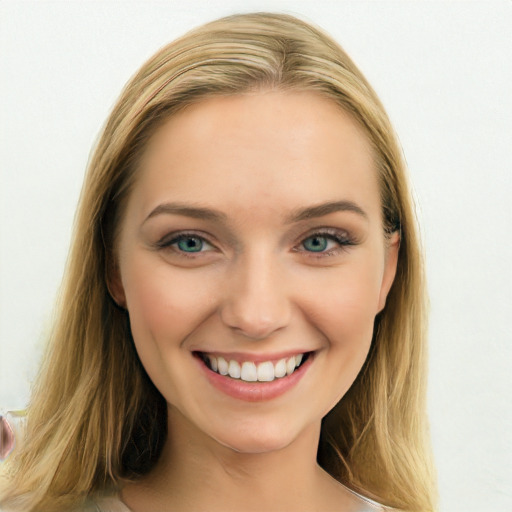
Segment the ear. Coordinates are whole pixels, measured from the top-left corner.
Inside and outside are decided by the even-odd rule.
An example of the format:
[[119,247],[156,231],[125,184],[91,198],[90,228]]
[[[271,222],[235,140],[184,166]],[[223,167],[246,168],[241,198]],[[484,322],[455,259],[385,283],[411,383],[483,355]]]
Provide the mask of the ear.
[[386,299],[395,278],[397,267],[400,242],[400,236],[399,231],[395,231],[391,235],[387,241],[386,239],[386,247],[385,264],[378,305],[378,310],[379,312],[383,310],[386,303]]
[[112,255],[108,255],[106,264],[105,275],[106,284],[110,295],[116,304],[122,308],[126,309],[126,299],[121,277],[119,266],[117,261]]

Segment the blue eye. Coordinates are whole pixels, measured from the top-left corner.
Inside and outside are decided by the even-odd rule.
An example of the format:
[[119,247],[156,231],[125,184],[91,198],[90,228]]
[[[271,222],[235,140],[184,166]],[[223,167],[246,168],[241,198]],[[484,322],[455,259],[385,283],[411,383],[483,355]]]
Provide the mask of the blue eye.
[[346,250],[348,246],[357,245],[356,239],[348,233],[346,231],[332,228],[325,228],[322,230],[312,234],[311,235],[301,240],[300,247],[296,249],[312,256],[314,255],[323,256],[332,256],[340,254],[342,251]]
[[216,250],[215,246],[204,237],[195,233],[180,232],[178,233],[168,235],[155,243],[155,248],[166,252],[167,253],[171,252],[178,256],[189,257],[193,258]]
[[315,235],[308,238],[303,241],[303,246],[307,251],[316,252],[322,252],[326,250],[328,246],[329,239],[324,236]]
[[180,236],[175,242],[180,251],[189,253],[200,252],[203,248],[204,244],[204,240],[199,237],[195,236]]

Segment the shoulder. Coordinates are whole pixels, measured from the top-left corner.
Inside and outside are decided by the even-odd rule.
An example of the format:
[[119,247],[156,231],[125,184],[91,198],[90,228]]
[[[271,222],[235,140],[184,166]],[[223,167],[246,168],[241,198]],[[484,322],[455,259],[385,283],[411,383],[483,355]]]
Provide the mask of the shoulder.
[[129,508],[121,501],[117,495],[109,495],[111,496],[106,496],[94,498],[89,499],[83,506],[72,512],[131,512]]
[[396,509],[383,505],[345,486],[344,486],[346,490],[352,494],[356,498],[357,502],[357,506],[354,510],[354,512],[398,512]]

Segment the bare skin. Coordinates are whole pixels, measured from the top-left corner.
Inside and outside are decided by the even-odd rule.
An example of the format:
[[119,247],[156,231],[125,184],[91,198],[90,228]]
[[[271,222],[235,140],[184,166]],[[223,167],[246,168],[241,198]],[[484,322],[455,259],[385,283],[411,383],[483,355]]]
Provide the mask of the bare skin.
[[[370,144],[356,122],[330,101],[312,93],[265,91],[257,93],[204,100],[169,119],[149,141],[120,229],[117,272],[109,284],[116,301],[128,309],[134,341],[143,366],[168,403],[169,436],[158,464],[146,477],[123,488],[122,499],[133,511],[319,511],[356,512],[361,502],[317,465],[316,457],[321,421],[349,389],[365,361],[371,342],[375,315],[383,308],[395,274],[399,240],[396,234],[387,239],[382,226],[379,188]],[[306,364],[271,382],[240,383],[240,377],[219,375],[208,361],[213,357],[249,362],[274,361],[285,355],[304,355]],[[276,390],[276,383],[287,383],[280,392],[249,399],[248,390]]]
[[[171,511],[248,512],[280,512],[287,510],[310,512],[317,511],[356,512],[361,505],[357,499],[316,464],[316,447],[319,433],[318,425],[314,425],[290,446],[276,452],[261,454],[240,454],[220,445],[195,430],[193,440],[190,436],[171,436],[164,453],[157,467],[148,477],[126,487],[122,493],[122,500],[134,512],[152,511],[157,512]],[[184,419],[173,418],[176,424]]]

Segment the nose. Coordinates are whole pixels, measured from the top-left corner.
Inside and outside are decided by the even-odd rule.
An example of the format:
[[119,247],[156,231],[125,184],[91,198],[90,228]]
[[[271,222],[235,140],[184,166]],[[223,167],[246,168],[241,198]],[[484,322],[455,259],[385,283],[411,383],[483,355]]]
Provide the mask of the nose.
[[289,324],[291,315],[291,305],[282,273],[271,257],[260,253],[244,257],[231,270],[231,274],[227,281],[220,313],[221,319],[226,326],[247,338],[254,340],[261,340],[284,328]]

